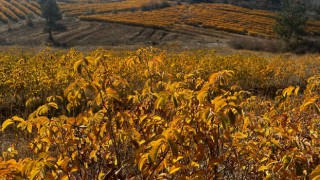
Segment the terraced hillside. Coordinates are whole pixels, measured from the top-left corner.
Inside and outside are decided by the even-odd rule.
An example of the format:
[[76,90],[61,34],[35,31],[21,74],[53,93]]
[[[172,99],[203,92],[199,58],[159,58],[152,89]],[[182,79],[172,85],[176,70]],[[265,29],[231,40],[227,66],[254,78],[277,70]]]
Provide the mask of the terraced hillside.
[[[170,44],[174,46],[192,47],[199,46],[211,47],[216,46],[222,41],[226,39],[223,34],[209,30],[201,31],[198,29],[190,32],[184,31],[182,26],[179,30],[169,30],[149,27],[137,26],[134,27],[130,25],[115,23],[95,22],[81,21],[77,16],[76,9],[82,9],[79,12],[86,9],[91,9],[88,7],[96,7],[102,9],[108,7],[117,7],[125,12],[125,8],[144,5],[143,1],[131,0],[115,2],[108,0],[98,3],[94,0],[90,5],[83,0],[75,5],[75,1],[60,0],[59,2],[61,11],[65,14],[63,20],[58,23],[67,26],[67,30],[62,32],[54,32],[54,36],[55,40],[72,47],[77,46],[110,46],[127,47],[131,48],[140,47],[144,45],[165,45]],[[43,30],[45,23],[42,18],[31,27],[25,26],[18,26],[19,22],[8,30],[9,26],[1,26],[0,32],[0,45],[8,45],[37,46],[46,44],[46,42],[48,35]],[[144,0],[144,2],[151,2],[148,0]],[[155,2],[162,2],[162,0],[158,1],[152,1]],[[95,10],[96,14],[99,10]]]
[[[179,5],[175,1],[165,0],[93,0],[89,1],[85,0],[58,0],[59,5],[64,17],[59,23],[67,26],[67,30],[63,32],[55,32],[54,36],[56,40],[70,46],[84,46],[88,45],[101,46],[131,46],[173,44],[181,44],[184,46],[197,46],[200,44],[206,47],[216,46],[220,44],[226,45],[226,42],[235,37],[250,35],[252,39],[270,37],[274,37],[273,27],[276,15],[274,12],[254,9],[250,9],[228,4],[215,4],[211,3],[191,4],[184,3]],[[46,44],[47,34],[43,32],[44,20],[40,18],[32,27],[26,27],[21,23],[14,23],[30,17],[39,17],[40,13],[40,5],[34,1],[22,0],[0,0],[1,7],[0,16],[0,24],[8,23],[8,26],[1,26],[0,31],[0,45],[41,45]],[[310,34],[320,34],[320,21],[307,21],[307,29]],[[170,7],[160,6],[162,3],[169,3]]]
[[13,22],[17,22],[21,20],[25,19],[29,17],[35,17],[41,15],[40,5],[36,2],[35,1],[19,0],[12,0],[8,1],[4,0],[0,0],[0,22],[5,24]]
[[[200,29],[213,29],[226,32],[240,34],[255,36],[275,36],[273,28],[275,21],[276,13],[269,11],[243,8],[238,6],[226,4],[187,4],[150,11],[141,11],[118,13],[110,13],[87,15],[80,16],[81,20],[105,22],[111,22],[127,24],[139,26],[167,29],[181,29],[181,26],[186,27],[190,27],[186,29],[191,31],[195,28]],[[307,24],[307,29],[310,33],[319,34],[320,30],[320,21],[309,21]]]

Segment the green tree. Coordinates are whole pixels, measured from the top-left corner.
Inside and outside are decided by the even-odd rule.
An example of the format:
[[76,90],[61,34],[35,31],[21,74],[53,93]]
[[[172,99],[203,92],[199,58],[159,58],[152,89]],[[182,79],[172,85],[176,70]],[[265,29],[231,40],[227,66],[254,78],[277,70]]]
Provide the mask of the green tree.
[[304,1],[305,0],[282,0],[282,9],[279,13],[276,19],[276,24],[274,28],[274,29],[278,36],[284,40],[288,43],[296,42],[297,40],[301,40],[304,35],[306,34],[305,31],[305,25],[307,20],[306,9],[306,5]]
[[56,1],[57,0],[42,0],[40,1],[42,12],[42,16],[45,18],[46,22],[46,28],[49,34],[49,38],[48,36],[49,41],[54,42],[54,40],[52,34],[53,29],[56,24],[56,22],[62,19],[62,15],[61,15],[59,7]]

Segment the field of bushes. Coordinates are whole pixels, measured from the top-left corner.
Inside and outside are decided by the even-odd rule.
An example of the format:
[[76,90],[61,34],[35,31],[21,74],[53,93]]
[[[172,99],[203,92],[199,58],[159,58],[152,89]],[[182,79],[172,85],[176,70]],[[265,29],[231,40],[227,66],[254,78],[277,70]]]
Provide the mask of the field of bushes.
[[242,52],[226,55],[219,54],[212,50],[203,50],[174,53],[152,48],[143,48],[136,51],[116,51],[98,50],[86,53],[73,50],[61,52],[46,50],[36,54],[0,53],[0,90],[1,132],[0,179],[168,179],[307,179],[318,179],[320,172],[320,92],[320,59],[315,55],[296,56],[288,54],[279,55]]
[[162,4],[169,4],[164,0],[152,0],[154,1],[146,0],[126,0],[124,1],[108,3],[84,3],[75,5],[71,3],[64,3],[60,4],[61,9],[63,13],[67,16],[75,16],[93,14],[110,13],[110,12],[114,13],[126,11],[133,11],[140,10],[147,7],[152,9],[157,8]]

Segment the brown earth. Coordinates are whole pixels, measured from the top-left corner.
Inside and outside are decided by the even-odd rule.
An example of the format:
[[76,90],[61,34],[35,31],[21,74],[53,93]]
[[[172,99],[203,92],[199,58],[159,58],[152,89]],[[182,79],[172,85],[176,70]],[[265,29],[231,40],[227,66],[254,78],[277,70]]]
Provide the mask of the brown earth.
[[[166,30],[143,27],[133,26],[122,24],[80,21],[78,18],[66,18],[59,23],[66,25],[67,29],[66,31],[58,32],[54,32],[54,37],[56,41],[69,47],[78,47],[83,48],[87,47],[94,48],[98,46],[114,48],[129,49],[135,49],[142,46],[154,46],[174,48],[193,49],[211,47],[218,47],[225,46],[227,40],[236,35],[233,35],[201,28],[187,27],[179,27],[179,29]],[[48,34],[44,32],[43,28],[45,23],[43,20],[34,21],[34,26],[28,26],[22,23],[13,27],[1,25],[0,32],[0,45],[5,46],[9,46],[14,45],[34,47],[47,45],[47,40]]]

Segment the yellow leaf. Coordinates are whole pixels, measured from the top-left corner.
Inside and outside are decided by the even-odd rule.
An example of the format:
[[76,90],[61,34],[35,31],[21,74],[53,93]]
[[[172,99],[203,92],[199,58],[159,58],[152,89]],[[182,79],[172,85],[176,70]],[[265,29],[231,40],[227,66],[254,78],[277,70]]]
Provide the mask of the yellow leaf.
[[263,163],[269,159],[270,158],[265,157],[261,159],[260,162]]
[[118,93],[113,89],[111,88],[107,88],[106,91],[108,96],[113,98],[119,101],[120,101],[120,97]]
[[294,91],[294,95],[297,96],[300,89],[300,88],[301,87],[297,86]]
[[99,92],[95,99],[96,104],[99,106],[102,104],[102,100],[101,95]]
[[195,168],[199,168],[201,166],[199,164],[193,161],[192,163],[191,161],[191,167]]
[[27,126],[27,121],[24,121],[20,123],[17,125],[17,129],[18,128],[22,130],[24,130]]
[[173,163],[175,163],[184,158],[183,156],[179,156],[175,159],[173,159]]
[[163,56],[155,56],[153,59],[153,61],[155,61],[159,63],[163,64]]
[[48,157],[48,153],[42,152],[41,153],[40,152],[38,156],[41,160],[41,158],[47,158]]
[[106,126],[102,126],[100,129],[100,134],[99,132],[100,137],[104,137],[104,133],[106,132]]
[[319,180],[320,178],[320,165],[319,165],[311,172],[310,176],[310,180]]
[[245,116],[244,121],[242,128],[243,131],[248,128],[246,127],[248,126],[250,122],[249,123],[249,119],[250,118],[246,117]]
[[177,167],[173,166],[171,169],[170,167],[169,174],[172,174],[180,170],[181,168],[182,167]]
[[16,164],[17,163],[15,159],[11,159],[6,162],[9,164]]
[[85,59],[86,60],[91,64],[95,64],[95,58],[90,56],[86,56]]
[[2,125],[2,131],[3,131],[10,125],[14,123],[12,119],[8,119],[5,121],[4,122]]
[[84,60],[79,60],[74,64],[73,68],[74,66],[74,71],[80,73],[81,73],[81,65],[83,61]]
[[20,164],[11,164],[10,163],[9,168],[14,168],[20,171],[22,170],[22,165]]
[[58,160],[57,164],[61,166],[60,167],[64,170],[67,170],[70,159],[71,158],[64,157],[66,158]]
[[248,135],[238,132],[234,134],[234,137],[238,139],[244,139],[248,137],[246,136]]
[[274,139],[271,139],[271,142],[279,148],[282,149],[282,147],[278,141]]
[[40,115],[47,114],[49,110],[48,105],[47,104],[40,106],[37,110],[37,115],[39,116]]
[[100,82],[94,81],[93,84],[96,88],[101,89],[102,88],[100,84],[98,83]]
[[293,91],[295,88],[293,86],[289,86],[289,87],[284,89],[282,93],[283,97],[285,97],[290,96]]
[[106,174],[102,172],[100,172],[98,176],[98,180],[104,180],[104,178]]
[[212,84],[218,85],[222,85],[222,86],[227,84],[228,83],[228,79],[226,78],[232,77],[234,74],[234,72],[230,70],[223,70],[221,71],[220,71],[211,75],[209,79],[209,83]]
[[137,143],[140,145],[140,146],[147,141],[143,140],[142,140]]
[[270,169],[266,166],[263,166],[259,167],[258,171],[264,171]]
[[71,159],[74,160],[76,159],[74,158],[78,155],[77,151],[75,152],[73,152],[71,156]]
[[58,109],[58,107],[57,103],[53,102],[49,102],[48,104],[50,107],[54,107],[52,108]]
[[51,143],[51,141],[49,137],[45,137],[41,139],[42,142]]
[[198,99],[200,104],[204,103],[206,99],[207,95],[207,91],[203,90],[199,91],[199,93],[197,95],[197,99]]
[[152,148],[151,148],[149,156],[152,161],[152,162],[156,162],[157,160],[158,151],[162,144],[163,139],[159,139],[153,142],[152,143]]
[[37,176],[40,171],[40,169],[33,169],[30,174],[30,180],[36,179],[34,178]]
[[226,98],[225,100],[222,96],[220,96],[216,97],[214,100],[213,99],[211,103],[214,104],[214,111],[217,112],[224,108],[227,104],[226,102]]
[[17,116],[13,116],[12,119],[14,121],[20,122],[24,122],[25,120],[24,119]]
[[301,109],[303,109],[315,103],[319,97],[315,96],[317,97],[312,97],[305,101],[303,105],[302,104]]
[[33,127],[32,123],[28,122],[27,127],[27,131],[30,133],[32,133],[32,125]]
[[72,104],[69,103],[69,105],[68,103],[66,108],[68,112],[71,112],[72,107],[73,109]]
[[144,164],[144,163],[148,158],[147,159],[148,155],[147,153],[145,154],[140,158],[138,166],[138,167],[141,172]]
[[61,178],[61,180],[69,180],[68,176],[67,175],[63,175]]
[[72,166],[71,172],[77,172],[79,170],[75,165],[73,168]]
[[40,117],[34,119],[38,124],[42,125],[46,123],[47,122],[49,122],[49,119],[48,118],[44,116],[40,116]]
[[96,154],[97,150],[92,150],[90,153],[89,158],[95,158],[96,156]]

